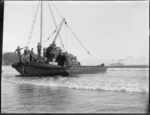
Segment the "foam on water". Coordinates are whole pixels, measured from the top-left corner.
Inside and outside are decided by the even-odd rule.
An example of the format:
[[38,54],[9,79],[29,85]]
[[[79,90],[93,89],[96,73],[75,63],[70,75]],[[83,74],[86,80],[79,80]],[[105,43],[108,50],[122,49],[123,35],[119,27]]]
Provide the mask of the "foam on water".
[[84,77],[76,78],[72,78],[58,77],[57,79],[53,78],[33,79],[17,79],[19,80],[11,79],[5,81],[9,82],[25,84],[28,84],[40,86],[47,86],[52,88],[61,87],[67,88],[82,89],[100,90],[115,91],[135,92],[141,92],[148,93],[149,91],[148,85],[133,81],[124,81],[118,80],[120,81],[112,80],[103,80],[105,79],[97,80],[93,80],[89,78],[87,80],[87,77],[83,78]]
[[[110,70],[107,71],[106,74],[94,74],[90,75],[86,74],[75,77],[63,77],[59,76],[53,77],[45,77],[43,76],[42,78],[36,77],[19,77],[15,76],[16,72],[14,73],[9,71],[5,73],[3,73],[3,81],[7,82],[23,84],[29,84],[39,86],[44,86],[52,88],[59,88],[57,87],[67,88],[82,89],[97,90],[116,91],[135,92],[140,92],[149,93],[149,89],[148,76],[144,77],[137,77],[137,72],[134,72],[134,75],[131,69],[131,71],[133,75],[131,75],[131,73],[125,76],[124,73],[116,73],[115,71],[119,71],[117,69],[114,71]],[[133,77],[126,77],[130,75],[131,76],[135,76],[135,78]],[[118,74],[121,76],[116,77]],[[125,72],[126,75],[128,73],[126,72]],[[110,73],[113,72],[115,73]],[[140,79],[143,78],[145,79]]]

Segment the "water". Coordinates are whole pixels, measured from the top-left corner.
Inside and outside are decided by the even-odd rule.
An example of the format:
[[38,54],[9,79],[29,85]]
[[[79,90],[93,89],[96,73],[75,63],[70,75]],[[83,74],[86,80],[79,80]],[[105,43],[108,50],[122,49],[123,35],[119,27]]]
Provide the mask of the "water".
[[65,77],[57,76],[53,78],[49,77],[41,77],[43,78],[35,77],[20,77],[18,72],[10,66],[3,66],[2,69],[3,71],[1,84],[2,82],[1,107],[2,113],[143,113],[147,112],[148,108],[149,88],[149,68],[140,68],[136,69],[130,68],[112,68],[108,69],[106,73],[77,75],[70,77]]

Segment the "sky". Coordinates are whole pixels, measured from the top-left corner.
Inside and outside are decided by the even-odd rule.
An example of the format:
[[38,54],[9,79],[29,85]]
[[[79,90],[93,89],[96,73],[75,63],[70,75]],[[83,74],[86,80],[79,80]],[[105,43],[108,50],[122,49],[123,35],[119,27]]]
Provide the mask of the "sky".
[[[53,5],[51,2],[43,1],[43,36],[43,47],[48,47],[50,43],[52,43],[54,36],[51,37],[50,40],[46,41],[47,39],[55,29],[55,26],[48,6],[48,2],[50,4],[58,26],[62,19],[59,14],[56,10],[55,7],[58,9],[61,14],[66,20],[68,24],[71,28],[78,38],[90,53],[92,55],[89,55],[67,28],[63,25],[62,29],[60,33],[63,42],[66,50],[70,53],[74,54],[81,63],[83,65],[97,65],[101,63],[105,63],[107,65],[113,62],[118,62],[119,59],[124,59],[130,56],[133,57],[129,59],[122,62],[125,64],[149,64],[149,2],[147,1],[90,1],[53,1]],[[4,8],[4,18],[3,41],[3,52],[14,52],[18,45],[22,47],[26,46],[33,23],[34,18],[36,13],[36,9],[39,2],[37,1],[5,1]],[[37,44],[40,40],[40,8],[39,6],[31,40],[29,49],[34,48],[34,52],[37,53],[37,49],[36,48]],[[56,42],[61,47],[59,37]]]

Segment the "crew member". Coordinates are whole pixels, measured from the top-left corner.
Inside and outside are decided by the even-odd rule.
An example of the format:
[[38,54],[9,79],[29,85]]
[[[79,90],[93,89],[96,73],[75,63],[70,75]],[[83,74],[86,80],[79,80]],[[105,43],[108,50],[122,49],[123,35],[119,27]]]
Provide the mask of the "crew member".
[[30,52],[28,49],[28,47],[26,47],[26,49],[24,51],[24,57],[26,62],[29,62],[29,58]]
[[42,44],[38,43],[37,48],[38,55],[41,56],[41,45]]
[[56,58],[57,54],[56,44],[52,44],[52,51],[51,52],[52,56],[52,60]]
[[61,57],[61,66],[65,66],[64,65],[66,61],[66,56],[64,52]]
[[49,44],[51,45],[47,48],[46,55],[47,59],[47,63],[49,63],[49,61],[52,61],[52,52],[51,54],[52,50],[52,44]]
[[20,62],[22,62],[21,50],[25,48],[21,48],[18,46],[19,47],[15,50],[15,54],[17,52],[19,59]]
[[59,53],[57,57],[56,58],[56,62],[58,62],[58,65],[62,65],[61,62],[62,64],[61,60],[62,62],[62,50],[59,50]]
[[30,52],[30,62],[34,62],[34,54],[33,47]]

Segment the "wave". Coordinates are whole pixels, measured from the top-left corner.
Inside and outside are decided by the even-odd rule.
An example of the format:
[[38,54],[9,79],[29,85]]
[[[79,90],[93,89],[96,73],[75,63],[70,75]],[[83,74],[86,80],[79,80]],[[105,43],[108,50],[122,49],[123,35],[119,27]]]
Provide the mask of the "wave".
[[51,78],[33,79],[21,79],[15,80],[17,79],[12,79],[6,80],[5,78],[5,81],[10,82],[23,84],[27,84],[39,86],[44,86],[52,88],[60,88],[58,87],[65,88],[79,89],[94,90],[111,91],[115,91],[132,92],[136,92],[149,93],[149,87],[148,83],[144,84],[146,83],[137,82],[133,80],[128,81],[122,80],[118,80],[100,79],[100,80],[89,78],[81,77],[77,78],[73,78],[61,77],[60,76],[56,78]]

